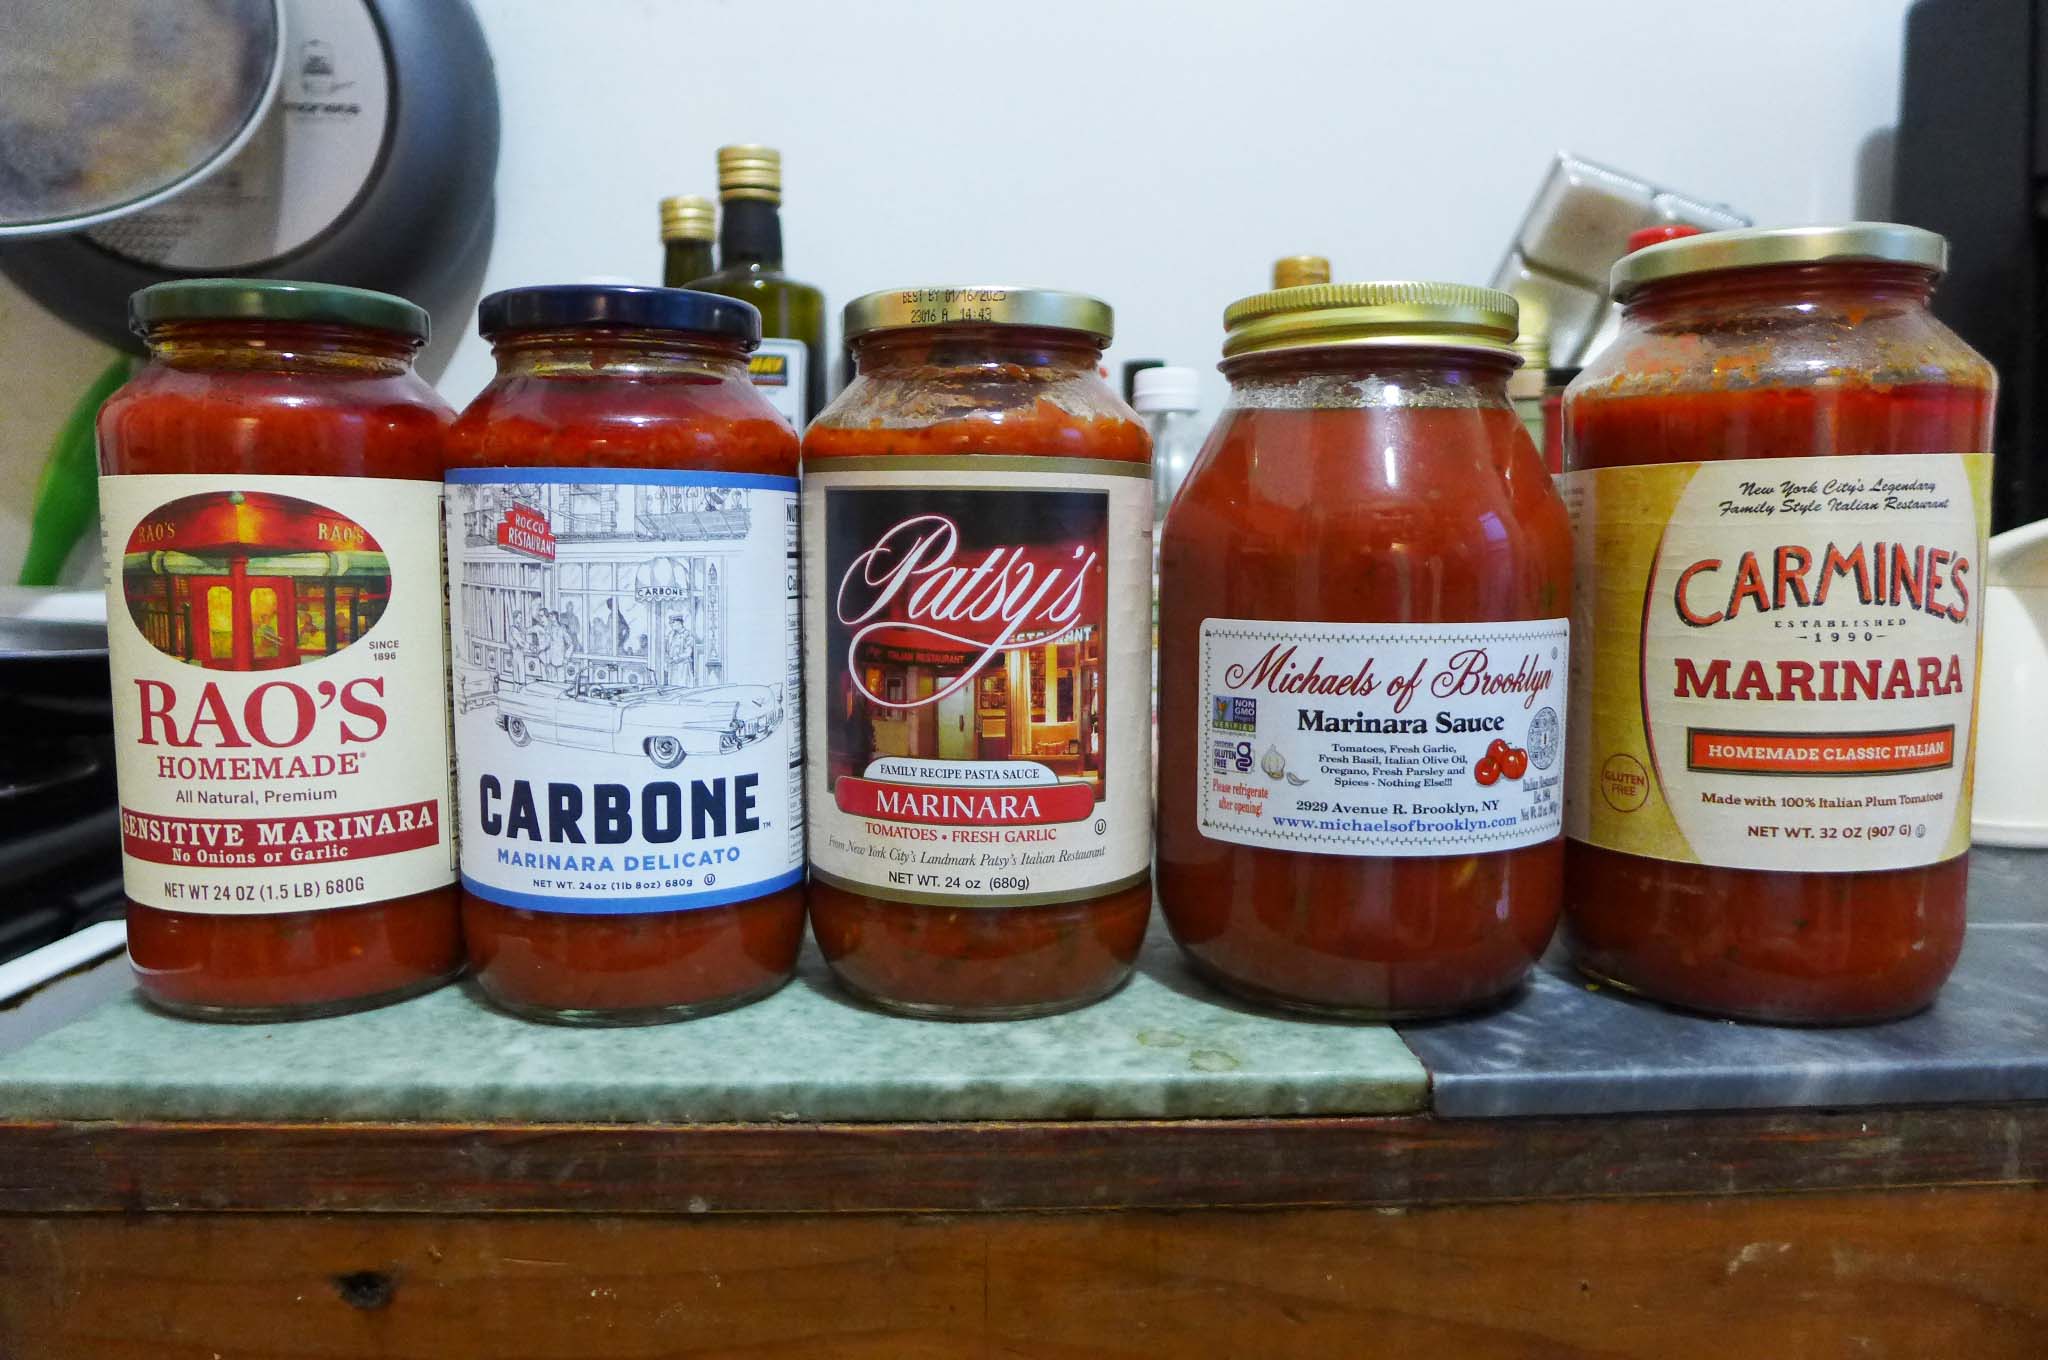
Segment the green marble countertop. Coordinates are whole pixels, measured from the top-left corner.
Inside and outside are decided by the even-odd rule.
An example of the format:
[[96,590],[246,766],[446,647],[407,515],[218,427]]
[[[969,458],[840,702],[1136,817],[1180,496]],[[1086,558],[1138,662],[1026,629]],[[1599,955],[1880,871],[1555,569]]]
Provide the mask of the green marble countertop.
[[1403,1113],[1426,1107],[1429,1077],[1391,1028],[1279,1018],[1232,1006],[1189,976],[1163,930],[1155,927],[1132,983],[1103,1003],[1065,1015],[1011,1023],[951,1024],[895,1018],[858,1006],[833,989],[815,952],[808,949],[797,979],[774,997],[736,1011],[672,1025],[630,1029],[573,1029],[525,1023],[492,1010],[465,984],[379,1011],[285,1025],[207,1026],[158,1015],[127,993],[0,1060],[0,1119],[296,1121],[300,1120],[701,1122],[1159,1118]]

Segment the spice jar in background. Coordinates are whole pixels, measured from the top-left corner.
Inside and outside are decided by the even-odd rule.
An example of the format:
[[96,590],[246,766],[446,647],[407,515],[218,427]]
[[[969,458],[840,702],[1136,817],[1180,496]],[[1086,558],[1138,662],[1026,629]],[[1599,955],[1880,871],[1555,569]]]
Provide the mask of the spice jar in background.
[[851,991],[891,1010],[929,1017],[1017,1017],[1064,1009],[1106,995],[1129,975],[1150,910],[1149,609],[1150,443],[1141,424],[1097,373],[1112,328],[1109,306],[1074,293],[1012,288],[925,288],[869,294],[846,308],[845,328],[858,358],[858,377],[807,430],[804,448],[807,769],[813,931],[834,974]]
[[1432,282],[1301,286],[1252,296],[1227,309],[1223,367],[1233,395],[1165,522],[1162,567],[1158,879],[1162,912],[1198,972],[1236,994],[1277,1006],[1362,1016],[1427,1016],[1485,1004],[1515,987],[1550,939],[1561,894],[1562,755],[1570,554],[1566,513],[1508,396],[1518,318],[1512,297],[1492,290]]
[[272,280],[205,279],[162,283],[135,294],[130,316],[150,348],[150,362],[100,410],[98,430],[129,953],[143,995],[163,1009],[206,1019],[271,1020],[337,1013],[422,992],[454,976],[462,963],[449,810],[439,471],[450,412],[412,368],[427,333],[427,313],[401,298],[349,288]]
[[582,285],[512,289],[483,300],[479,328],[493,344],[498,373],[452,429],[447,477],[451,631],[465,931],[477,980],[494,1002],[525,1016],[575,1023],[649,1023],[730,1007],[772,992],[790,977],[802,936],[803,825],[800,774],[796,547],[797,438],[746,375],[761,322],[747,302],[674,289]]
[[1577,543],[1566,935],[1578,966],[1593,976],[1661,1000],[1727,1016],[1805,1023],[1869,1022],[1925,1006],[1954,966],[1962,943],[1994,376],[1988,365],[1927,310],[1947,252],[1940,236],[1904,225],[1856,225],[1713,233],[1646,247],[1616,264],[1613,290],[1626,309],[1620,336],[1573,384],[1566,398],[1568,486]]

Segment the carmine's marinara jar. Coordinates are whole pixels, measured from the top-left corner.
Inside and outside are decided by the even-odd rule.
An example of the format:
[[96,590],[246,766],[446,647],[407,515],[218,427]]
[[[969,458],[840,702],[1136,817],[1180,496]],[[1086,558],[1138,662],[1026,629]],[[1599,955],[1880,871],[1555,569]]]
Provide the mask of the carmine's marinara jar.
[[412,368],[427,333],[427,313],[398,297],[323,284],[211,278],[160,284],[135,294],[130,316],[149,346],[150,362],[100,410],[98,429],[129,952],[142,994],[160,1008],[203,1019],[274,1020],[338,1013],[424,991],[452,977],[462,966],[447,769],[439,473],[450,412]]
[[1108,994],[1129,976],[1150,911],[1149,603],[1150,525],[1149,436],[1097,372],[1113,323],[1107,304],[1051,289],[912,288],[857,298],[845,311],[859,376],[809,427],[804,447],[807,770],[813,931],[839,982],[855,994],[900,1013],[947,1018],[1016,1018],[1074,1007]]
[[1567,393],[1567,487],[1577,538],[1566,938],[1582,971],[1663,1001],[1731,1017],[1802,1023],[1853,1023],[1906,1014],[1929,1003],[1962,947],[1994,373],[1927,309],[1947,251],[1941,237],[1909,226],[1865,224],[1713,233],[1647,247],[1616,264],[1613,289],[1624,305],[1623,330]]
[[1428,1016],[1484,1005],[1515,988],[1549,941],[1559,910],[1570,546],[1566,513],[1509,398],[1518,312],[1510,295],[1457,284],[1397,282],[1300,286],[1252,296],[1227,308],[1223,365],[1233,396],[1164,523],[1162,561],[1158,889],[1167,924],[1197,970],[1224,989],[1265,1005],[1351,1016]]
[[493,343],[498,373],[452,429],[447,476],[451,646],[465,937],[478,983],[499,1006],[537,1019],[586,1024],[650,1023],[731,1007],[773,992],[791,976],[802,935],[803,822],[800,779],[795,434],[746,377],[761,323],[751,304],[680,289],[572,284],[501,291],[480,304],[480,330]]

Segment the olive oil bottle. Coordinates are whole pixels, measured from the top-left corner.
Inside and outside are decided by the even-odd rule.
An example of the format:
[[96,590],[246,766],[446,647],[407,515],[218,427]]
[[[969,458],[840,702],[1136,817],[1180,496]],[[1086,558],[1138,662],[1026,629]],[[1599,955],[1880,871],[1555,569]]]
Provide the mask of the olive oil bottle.
[[825,389],[825,307],[821,291],[784,275],[780,217],[781,160],[779,151],[755,144],[721,147],[717,154],[722,215],[719,236],[719,270],[690,284],[693,288],[747,300],[761,311],[764,340],[749,365],[753,380],[799,431],[822,408]]
[[664,248],[663,285],[669,287],[683,287],[714,272],[713,244],[716,236],[715,224],[716,210],[712,201],[696,194],[661,199],[661,231]]

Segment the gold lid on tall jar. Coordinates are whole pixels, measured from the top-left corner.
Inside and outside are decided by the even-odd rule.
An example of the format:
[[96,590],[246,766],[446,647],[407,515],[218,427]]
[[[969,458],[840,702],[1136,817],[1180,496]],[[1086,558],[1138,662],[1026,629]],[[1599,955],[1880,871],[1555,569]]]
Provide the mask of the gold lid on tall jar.
[[1332,275],[1330,260],[1319,255],[1295,255],[1276,260],[1272,268],[1272,286],[1276,289],[1330,282]]
[[781,195],[781,155],[778,149],[754,144],[739,144],[718,148],[717,157],[720,197],[727,199],[756,199],[779,204]]
[[1623,300],[1647,284],[1680,276],[1745,268],[1847,262],[1898,264],[1943,273],[1947,266],[1947,240],[1939,234],[1918,227],[1884,222],[1856,222],[1832,225],[1742,229],[1708,232],[1652,244],[1625,256],[1611,268],[1610,291],[1617,300]]
[[683,195],[664,198],[660,201],[661,223],[661,236],[664,241],[678,240],[711,241],[716,239],[716,207],[710,199],[697,195]]
[[1092,296],[1054,289],[985,285],[981,286],[934,286],[878,291],[854,299],[844,308],[843,331],[848,340],[878,331],[949,325],[985,325],[1031,327],[1072,331],[1084,333],[1107,345],[1113,337],[1113,312],[1109,304]]
[[1304,285],[1261,293],[1233,302],[1225,311],[1223,358],[1281,350],[1346,346],[1403,346],[1450,347],[1513,355],[1518,330],[1519,308],[1511,294],[1488,288],[1452,283],[1410,281]]

